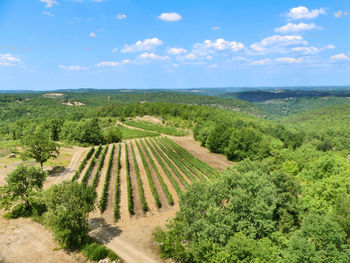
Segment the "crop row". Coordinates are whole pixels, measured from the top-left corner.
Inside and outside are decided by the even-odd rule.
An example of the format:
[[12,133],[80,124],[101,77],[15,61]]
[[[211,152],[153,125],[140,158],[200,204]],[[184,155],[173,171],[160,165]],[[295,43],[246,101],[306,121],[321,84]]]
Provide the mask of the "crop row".
[[179,196],[181,193],[182,192],[180,187],[176,180],[175,180],[173,176],[162,159],[159,155],[158,153],[149,142],[149,141],[145,139],[145,141],[149,148],[152,152],[153,155],[156,159],[160,165],[167,176],[169,180],[173,186],[176,191]]
[[164,137],[164,141],[165,139],[178,153],[186,158],[193,163],[194,166],[199,170],[208,176],[209,178],[216,177],[218,174],[217,170],[216,170],[204,162],[194,156],[187,151],[176,143],[168,138]]
[[120,165],[121,147],[121,143],[119,143],[118,146],[117,160],[116,167],[116,176],[115,193],[114,207],[114,211],[113,213],[116,220],[119,218],[119,207],[120,185],[119,187],[120,179],[120,169],[121,165]]
[[136,145],[138,149],[142,162],[146,173],[151,190],[157,206],[159,209],[161,206],[161,204],[159,198],[154,182],[148,165],[146,159],[138,142],[135,140]]
[[[115,145],[113,144],[110,155],[107,168],[105,179],[103,187],[100,201],[99,206],[101,212],[103,212],[105,210],[107,201],[107,196],[109,183],[110,179],[112,163],[113,162],[113,158],[115,147]],[[107,145],[106,148],[108,147]]]
[[92,184],[94,188],[96,188],[99,180],[101,170],[103,166],[106,154],[107,154],[108,149],[108,145],[106,145],[102,153],[97,170],[93,179],[93,183]]
[[163,159],[168,165],[177,177],[186,188],[190,185],[189,184],[185,179],[183,176],[172,162],[170,161],[168,156],[163,153],[163,152],[158,146],[155,142],[154,140],[149,139],[149,140],[154,148],[157,152]]
[[137,179],[138,187],[141,200],[142,206],[143,211],[145,212],[149,209],[148,208],[146,200],[144,193],[144,189],[143,188],[141,179],[140,172],[136,158],[136,156],[134,148],[132,142],[130,142],[133,158],[134,168],[135,166],[135,171]]
[[81,163],[78,169],[75,173],[72,178],[72,181],[74,181],[78,179],[80,174],[84,168],[85,168],[86,164],[91,157],[95,150],[94,147],[90,147],[92,148],[90,149]]
[[156,165],[147,148],[142,140],[140,140],[142,146],[153,168],[153,169],[157,176],[167,197],[168,201],[170,205],[174,205],[173,197],[172,197],[171,193],[170,193],[168,188]]
[[127,187],[128,201],[128,209],[130,214],[133,215],[134,213],[134,207],[132,193],[132,188],[130,174],[130,168],[128,151],[128,147],[125,141],[125,156],[126,174]]
[[155,138],[155,141],[158,145],[165,153],[179,168],[190,180],[192,182],[196,181],[196,179],[192,173],[183,163],[181,159],[179,159],[177,155],[165,145],[163,145],[159,138]]
[[182,155],[178,152],[170,145],[168,141],[163,138],[165,137],[161,137],[159,140],[165,145],[170,152],[174,153],[177,159],[185,165],[188,170],[200,180],[203,181],[207,180],[206,179],[200,171],[194,166],[192,162],[188,160],[188,158]]
[[87,169],[82,179],[82,183],[86,185],[87,183],[93,168],[94,167],[98,157],[102,149],[102,145],[100,144],[97,149]]

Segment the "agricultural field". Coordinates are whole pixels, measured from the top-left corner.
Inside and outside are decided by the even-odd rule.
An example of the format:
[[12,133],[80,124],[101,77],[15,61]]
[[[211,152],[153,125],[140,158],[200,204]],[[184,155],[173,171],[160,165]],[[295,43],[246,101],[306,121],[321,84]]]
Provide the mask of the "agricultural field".
[[107,222],[126,221],[133,217],[137,218],[153,213],[160,213],[178,205],[179,196],[193,183],[207,181],[217,176],[219,172],[191,154],[169,138],[157,136],[159,137],[147,137],[139,139],[129,139],[119,143],[102,145],[90,148],[71,179],[85,185],[91,185],[96,189],[98,196],[98,211]]

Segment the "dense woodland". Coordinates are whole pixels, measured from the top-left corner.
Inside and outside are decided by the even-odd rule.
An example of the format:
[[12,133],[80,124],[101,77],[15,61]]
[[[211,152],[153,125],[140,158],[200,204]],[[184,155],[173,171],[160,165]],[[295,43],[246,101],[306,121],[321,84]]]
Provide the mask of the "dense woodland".
[[[42,93],[14,94],[0,95],[0,136],[2,145],[9,141],[20,142],[30,146],[32,134],[41,133],[48,141],[85,146],[116,142],[123,139],[158,135],[162,133],[173,133],[189,130],[197,141],[212,152],[222,154],[236,163],[209,182],[195,182],[180,198],[180,211],[166,228],[158,228],[154,233],[162,255],[178,262],[289,262],[297,263],[350,262],[350,162],[348,158],[350,151],[350,106],[343,91],[337,97],[332,92],[318,96],[294,94],[297,114],[278,114],[280,106],[265,108],[253,103],[237,99],[169,92],[146,92],[134,93],[81,91],[77,92],[59,92],[65,95],[57,98],[45,98]],[[60,192],[65,193],[69,191],[82,192],[89,200],[96,198],[90,188],[84,190],[72,183],[64,189],[52,189],[43,196],[44,204],[33,201],[33,209],[40,209],[46,204],[45,215],[53,225],[55,220],[64,220],[53,216],[56,211],[49,201]],[[130,121],[130,118],[144,115],[159,116],[163,121],[158,126]],[[137,134],[119,123],[127,123],[132,126],[146,128],[145,134]],[[258,93],[258,104],[266,100],[266,94]],[[304,105],[310,102],[315,109],[306,111]],[[88,206],[77,216],[82,216],[92,208]],[[62,104],[78,102],[85,105],[73,106]],[[334,96],[331,104],[326,98]],[[287,93],[283,99],[289,98],[291,94]],[[246,98],[241,93],[238,98]],[[36,186],[40,186],[43,182],[37,182]]]

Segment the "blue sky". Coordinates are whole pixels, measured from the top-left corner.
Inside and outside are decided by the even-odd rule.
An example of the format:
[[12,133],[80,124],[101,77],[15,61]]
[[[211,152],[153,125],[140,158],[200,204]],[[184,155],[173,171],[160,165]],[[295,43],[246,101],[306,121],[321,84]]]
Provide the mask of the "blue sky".
[[19,89],[44,90],[82,88],[132,89],[137,88],[164,88],[233,87],[339,85],[350,85],[350,0],[309,0],[305,1],[257,0],[222,0],[218,1],[150,0],[144,1],[116,0],[0,0],[0,89],[14,90]]

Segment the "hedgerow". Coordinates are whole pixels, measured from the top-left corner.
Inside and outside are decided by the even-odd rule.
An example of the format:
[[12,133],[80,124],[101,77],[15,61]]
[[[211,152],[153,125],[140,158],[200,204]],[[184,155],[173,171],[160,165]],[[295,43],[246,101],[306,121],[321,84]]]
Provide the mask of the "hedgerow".
[[105,210],[107,201],[108,188],[110,179],[111,170],[113,158],[115,147],[114,143],[111,150],[110,157],[108,163],[105,179],[103,187],[100,201],[99,206],[101,212],[103,212]]

